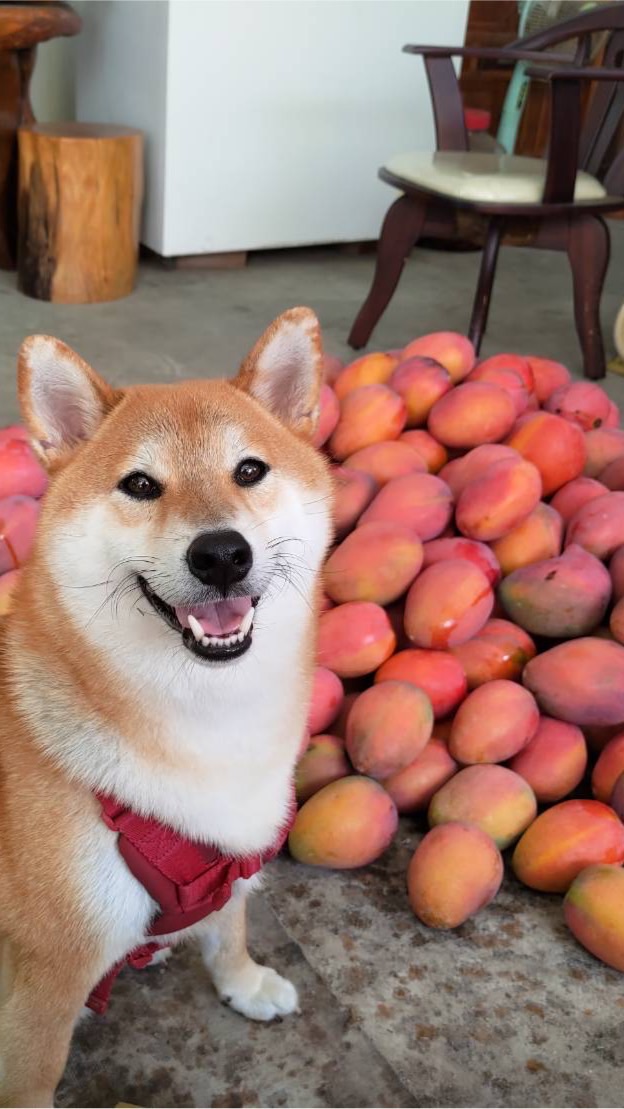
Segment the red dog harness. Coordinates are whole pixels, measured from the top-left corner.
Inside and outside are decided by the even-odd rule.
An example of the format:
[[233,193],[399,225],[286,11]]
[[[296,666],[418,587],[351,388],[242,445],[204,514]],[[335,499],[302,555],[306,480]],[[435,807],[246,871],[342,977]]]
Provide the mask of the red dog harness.
[[[111,797],[97,793],[102,810],[102,818],[109,828],[118,834],[118,848],[129,869],[158,905],[160,910],[149,930],[149,936],[161,936],[187,928],[222,908],[230,898],[234,882],[240,878],[249,878],[258,872],[264,864],[276,856],[286,840],[295,816],[295,806],[293,800],[286,823],[273,845],[261,854],[243,857],[225,856],[215,847],[190,840],[158,821],[142,817]],[[115,979],[125,964],[140,968],[149,964],[155,952],[165,945],[151,942],[138,947],[111,969],[92,991],[85,1004],[97,1013],[105,1013]]]

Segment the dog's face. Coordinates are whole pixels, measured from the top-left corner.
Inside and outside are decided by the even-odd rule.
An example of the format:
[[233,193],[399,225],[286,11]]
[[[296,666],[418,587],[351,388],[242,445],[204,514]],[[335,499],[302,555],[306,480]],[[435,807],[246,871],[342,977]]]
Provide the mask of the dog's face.
[[37,548],[75,632],[116,657],[122,665],[165,677],[179,659],[227,670],[273,645],[277,634],[286,652],[309,621],[318,572],[330,537],[330,487],[326,464],[308,443],[316,425],[321,374],[321,354],[317,322],[311,311],[296,308],[278,319],[248,357],[235,381],[200,381],[113,391],[65,345],[43,336],[25,341],[20,358],[20,392],[23,409],[36,443],[54,478],[45,502]]

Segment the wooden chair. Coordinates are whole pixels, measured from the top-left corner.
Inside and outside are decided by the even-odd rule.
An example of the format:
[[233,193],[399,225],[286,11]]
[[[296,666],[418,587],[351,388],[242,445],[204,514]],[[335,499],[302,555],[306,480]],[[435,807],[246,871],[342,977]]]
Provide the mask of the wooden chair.
[[[598,379],[605,375],[605,359],[600,324],[600,299],[609,259],[610,236],[603,214],[624,208],[624,150],[611,156],[624,107],[624,2],[594,9],[503,49],[406,46],[404,52],[423,56],[430,88],[436,129],[437,149],[434,154],[410,153],[390,159],[379,172],[379,178],[403,192],[386,214],[381,233],[372,288],[352,327],[348,343],[357,350],[365,345],[398,284],[406,257],[420,238],[466,239],[466,226],[483,244],[482,260],[468,333],[478,352],[486,324],[500,243],[567,251],[572,272],[575,320],[587,377]],[[551,95],[551,123],[548,156],[544,159],[468,151],[461,92],[451,57],[456,56],[511,62],[523,60],[533,63],[529,75],[549,82]],[[585,66],[592,33],[610,31],[600,67]],[[582,90],[587,81],[598,82],[581,127]],[[572,39],[577,44],[575,53],[567,57],[547,49]]]

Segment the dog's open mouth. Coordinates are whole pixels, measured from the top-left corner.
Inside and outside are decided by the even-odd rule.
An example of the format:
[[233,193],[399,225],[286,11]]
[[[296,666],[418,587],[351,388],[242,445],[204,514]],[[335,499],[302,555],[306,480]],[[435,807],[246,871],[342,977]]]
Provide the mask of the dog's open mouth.
[[259,599],[250,596],[234,597],[189,607],[171,606],[155,593],[142,576],[138,575],[138,582],[145,597],[156,612],[175,630],[180,633],[184,644],[194,655],[209,661],[227,661],[241,656],[251,646],[255,610]]

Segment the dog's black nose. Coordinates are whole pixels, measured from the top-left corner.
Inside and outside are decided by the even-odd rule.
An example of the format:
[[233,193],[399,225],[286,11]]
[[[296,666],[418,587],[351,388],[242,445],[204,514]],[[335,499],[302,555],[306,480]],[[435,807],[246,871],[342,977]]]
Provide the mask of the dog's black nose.
[[193,540],[187,551],[187,562],[192,573],[204,584],[216,587],[225,598],[232,586],[246,577],[253,563],[253,555],[250,545],[239,532],[232,530],[224,530],[202,533]]

